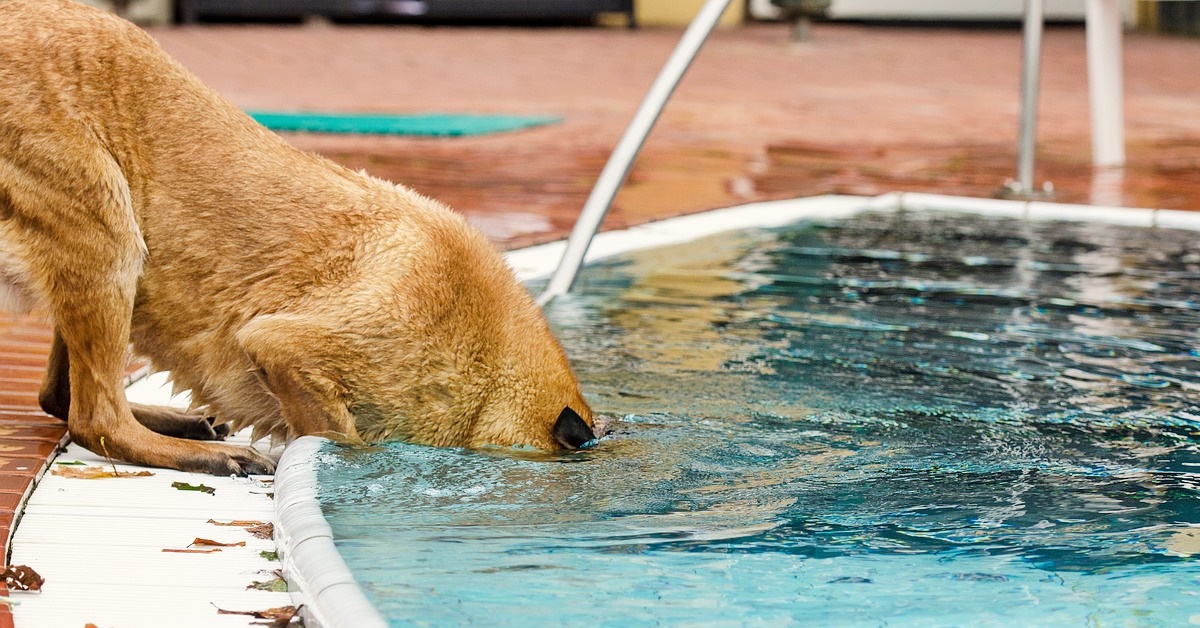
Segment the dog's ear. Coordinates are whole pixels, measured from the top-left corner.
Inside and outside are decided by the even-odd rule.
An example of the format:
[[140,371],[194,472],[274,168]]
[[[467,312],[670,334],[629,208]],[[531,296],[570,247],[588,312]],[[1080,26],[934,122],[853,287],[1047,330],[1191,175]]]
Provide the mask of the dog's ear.
[[565,449],[577,449],[584,444],[596,438],[592,430],[580,416],[569,407],[565,407],[560,414],[552,430],[553,436]]

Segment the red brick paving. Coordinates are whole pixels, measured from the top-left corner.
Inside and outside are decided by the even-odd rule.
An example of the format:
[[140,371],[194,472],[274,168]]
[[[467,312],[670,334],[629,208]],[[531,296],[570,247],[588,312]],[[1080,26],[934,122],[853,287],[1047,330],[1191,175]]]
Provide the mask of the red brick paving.
[[[834,192],[873,194],[901,188],[991,197],[1014,174],[1021,36],[1016,29],[966,29],[822,24],[811,43],[791,44],[782,25],[757,25],[715,33],[670,102],[606,223],[611,228],[666,214],[689,212],[753,200]],[[461,111],[559,114],[564,123],[525,132],[454,140],[291,135],[297,145],[412,186],[468,214],[506,247],[547,240],[572,222],[608,154],[680,34],[678,30],[224,26],[152,31],[169,51],[238,105],[255,108],[412,112]],[[1038,179],[1054,182],[1060,200],[1186,209],[1200,207],[1200,83],[1192,69],[1200,66],[1200,40],[1129,32],[1125,44],[1126,114],[1130,158],[1123,187],[1093,191],[1083,28],[1070,26],[1047,28],[1043,68]]]
[[[818,25],[813,43],[790,44],[783,25],[758,25],[716,33],[674,97],[616,202],[606,228],[753,200],[834,192],[867,194],[906,189],[990,197],[1013,171],[1021,38],[1016,30]],[[407,27],[276,27],[202,26],[152,31],[168,51],[239,106],[248,108],[409,112],[450,111],[559,114],[562,124],[523,132],[452,140],[292,135],[289,141],[351,166],[413,186],[462,210],[504,247],[563,237],[612,147],[680,33],[661,29],[467,29]],[[1126,116],[1130,162],[1116,188],[1094,186],[1090,158],[1083,31],[1076,26],[1047,29],[1041,106],[1039,179],[1054,180],[1060,200],[1169,208],[1200,209],[1200,40],[1129,33],[1125,46]],[[0,541],[6,539],[23,492],[65,435],[64,424],[37,409],[36,394],[51,336],[47,323],[35,318],[0,315]],[[13,625],[10,612],[0,604],[0,628]]]

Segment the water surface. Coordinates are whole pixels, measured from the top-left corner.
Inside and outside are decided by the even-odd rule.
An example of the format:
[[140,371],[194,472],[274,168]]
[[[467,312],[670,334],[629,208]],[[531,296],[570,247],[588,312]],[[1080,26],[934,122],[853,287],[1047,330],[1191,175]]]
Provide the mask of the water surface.
[[596,409],[623,417],[615,432],[584,452],[559,456],[510,450],[462,451],[397,444],[365,452],[328,448],[321,467],[322,503],[342,553],[372,600],[395,625],[812,625],[919,626],[989,625],[1172,626],[1200,623],[1200,455],[1197,437],[1200,424],[1200,260],[1193,233],[1065,223],[1034,223],[967,216],[900,213],[724,235],[694,243],[624,256],[585,270],[576,294],[557,300],[548,310]]

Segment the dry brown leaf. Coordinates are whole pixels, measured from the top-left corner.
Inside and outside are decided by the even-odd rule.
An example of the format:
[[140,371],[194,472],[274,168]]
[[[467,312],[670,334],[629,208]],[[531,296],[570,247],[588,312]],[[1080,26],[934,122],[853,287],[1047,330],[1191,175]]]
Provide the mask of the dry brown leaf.
[[241,527],[259,526],[264,525],[264,521],[254,520],[233,520],[229,522],[220,522],[210,518],[207,523],[218,526]]
[[85,467],[81,468],[72,466],[63,466],[52,469],[51,473],[65,478],[80,479],[94,479],[124,477],[140,477],[153,476],[154,473],[147,471],[122,471],[110,470],[103,467]]
[[160,551],[171,553],[200,553],[207,554],[221,551],[221,548],[201,549],[183,549],[165,548]]
[[10,590],[35,591],[40,591],[45,581],[38,573],[28,566],[22,565],[8,565],[0,576],[3,578],[4,583]]
[[246,545],[246,541],[227,543],[196,537],[190,546],[201,546],[224,547],[241,547]]
[[257,538],[264,539],[271,539],[273,536],[273,523],[268,522],[257,525],[248,527],[247,526],[246,531]]
[[271,620],[270,626],[276,626],[281,628],[292,622],[292,618],[296,616],[296,610],[295,606],[278,606],[278,608],[262,610],[225,610],[215,604],[214,605],[217,610],[217,615],[245,615],[256,618],[256,620]]

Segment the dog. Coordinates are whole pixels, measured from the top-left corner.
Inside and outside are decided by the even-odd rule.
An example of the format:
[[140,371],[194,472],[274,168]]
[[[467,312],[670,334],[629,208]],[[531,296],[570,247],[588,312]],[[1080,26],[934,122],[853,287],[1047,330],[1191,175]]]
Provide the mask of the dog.
[[[593,439],[595,421],[566,356],[528,291],[517,281],[496,248],[458,214],[416,192],[297,150],[234,107],[168,56],[146,32],[113,15],[67,0],[0,0],[0,296],[10,309],[49,312],[55,337],[38,401],[47,413],[66,420],[72,441],[109,457],[141,465],[223,475],[271,474],[273,461],[252,449],[218,442],[229,431],[251,426],[254,440],[266,436],[285,441],[307,434],[369,444],[394,439],[437,446],[528,446],[548,450],[572,450]],[[131,405],[121,383],[130,344],[194,397],[191,411]]]

